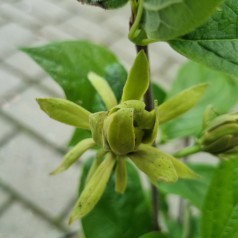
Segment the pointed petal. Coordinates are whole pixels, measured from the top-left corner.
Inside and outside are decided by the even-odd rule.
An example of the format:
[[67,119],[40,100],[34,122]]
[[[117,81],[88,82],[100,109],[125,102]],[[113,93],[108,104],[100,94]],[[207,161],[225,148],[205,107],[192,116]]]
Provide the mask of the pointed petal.
[[93,162],[88,173],[86,181],[86,185],[88,183],[92,176],[96,171],[99,166],[102,162],[107,152],[103,149],[99,149],[96,154],[96,157]]
[[144,51],[140,51],[136,58],[132,67],[129,73],[128,78],[125,85],[123,89],[122,102],[124,101],[131,100],[141,100],[147,89],[149,85],[149,70],[148,61]]
[[104,135],[106,139],[107,137],[107,143],[109,144],[110,148],[115,154],[120,155],[124,155],[134,150],[135,148],[135,136],[133,124],[133,112],[134,110],[130,108],[123,108],[113,113],[113,114],[107,117],[104,124]]
[[98,112],[90,114],[89,119],[89,123],[92,134],[92,137],[97,144],[101,146],[103,146],[104,142],[103,133],[103,129],[104,121],[106,118],[108,114],[108,112],[103,111],[99,111],[101,112]]
[[198,179],[199,177],[199,176],[183,163],[177,159],[171,156],[171,160],[173,164],[179,178],[192,179]]
[[64,157],[64,159],[62,163],[53,171],[49,174],[54,175],[60,173],[66,170],[81,157],[84,152],[96,145],[96,144],[92,138],[88,138],[81,141],[75,146],[74,145],[73,149],[68,152]]
[[90,129],[89,126],[89,118],[90,112],[78,105],[68,100],[60,98],[39,98],[37,99],[36,99],[42,110],[50,117],[54,119],[63,123],[77,127],[83,129]]
[[105,158],[91,178],[81,194],[70,216],[69,221],[70,224],[76,220],[88,214],[94,207],[97,203],[101,197],[106,187],[107,183],[109,179],[116,160],[115,159],[111,153],[108,153],[105,157]]
[[152,144],[155,140],[158,132],[159,126],[159,117],[158,108],[155,108],[154,110],[149,113],[153,113],[154,115],[155,121],[154,119],[154,124],[153,128],[146,133],[143,138],[143,143],[148,144]]
[[91,83],[96,90],[98,92],[106,106],[107,109],[109,110],[113,107],[117,105],[117,101],[115,95],[110,86],[105,79],[104,79],[98,75],[92,72],[91,72],[88,74],[88,78]]
[[123,194],[125,192],[127,184],[127,178],[126,161],[126,157],[119,157],[117,161],[116,170],[116,174],[115,187],[115,191]]
[[166,101],[158,107],[159,118],[160,124],[166,122],[179,116],[185,112],[189,110],[196,104],[197,104],[200,99],[203,95],[208,85],[206,84],[199,84],[197,85],[189,88],[183,91],[171,98]]
[[161,151],[154,147],[147,145],[140,145],[137,151],[127,156],[129,156],[129,157],[135,164],[139,169],[149,176],[150,179],[155,183],[159,180],[165,181],[168,182],[173,182],[177,181],[178,176],[171,160],[171,156]]

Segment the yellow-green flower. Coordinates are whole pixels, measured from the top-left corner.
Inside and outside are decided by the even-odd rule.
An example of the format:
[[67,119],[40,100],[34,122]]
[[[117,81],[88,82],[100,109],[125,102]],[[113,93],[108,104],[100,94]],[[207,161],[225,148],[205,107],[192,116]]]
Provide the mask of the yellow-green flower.
[[140,51],[129,73],[127,81],[124,87],[122,96],[119,105],[110,86],[104,79],[93,73],[89,73],[88,78],[101,97],[108,110],[95,113],[91,113],[77,104],[61,98],[49,98],[37,99],[41,109],[45,112],[52,118],[61,122],[86,130],[91,131],[92,137],[81,141],[71,150],[66,154],[62,163],[51,174],[56,174],[64,171],[79,159],[84,152],[91,148],[97,147],[96,157],[89,172],[86,185],[79,198],[74,208],[70,217],[70,223],[79,218],[84,216],[90,212],[96,204],[102,195],[109,179],[115,168],[116,181],[115,184],[115,191],[121,193],[125,192],[127,180],[126,160],[129,160],[148,176],[153,183],[157,183],[158,181],[175,182],[179,178],[193,178],[197,176],[185,165],[170,155],[152,146],[157,134],[159,125],[180,115],[195,105],[202,95],[206,87],[204,83],[185,90],[159,106],[156,105],[152,111],[147,111],[142,100],[145,93],[149,85],[149,76],[148,63],[144,53]]

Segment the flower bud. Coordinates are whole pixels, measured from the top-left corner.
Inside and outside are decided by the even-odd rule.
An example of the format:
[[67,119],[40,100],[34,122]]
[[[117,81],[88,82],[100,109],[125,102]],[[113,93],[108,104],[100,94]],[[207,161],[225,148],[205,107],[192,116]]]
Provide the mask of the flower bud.
[[150,112],[145,110],[145,105],[142,101],[136,100],[128,100],[114,107],[108,112],[102,112],[91,114],[90,117],[89,122],[92,133],[93,138],[97,144],[103,146],[105,150],[111,151],[115,154],[120,155],[125,155],[136,150],[138,146],[142,143],[152,143],[154,140],[157,133],[158,127],[158,122],[157,115],[154,110]]
[[208,124],[202,136],[199,141],[203,150],[211,153],[216,154],[226,153],[238,146],[238,113],[234,113],[232,114],[225,114],[217,117],[210,122]]

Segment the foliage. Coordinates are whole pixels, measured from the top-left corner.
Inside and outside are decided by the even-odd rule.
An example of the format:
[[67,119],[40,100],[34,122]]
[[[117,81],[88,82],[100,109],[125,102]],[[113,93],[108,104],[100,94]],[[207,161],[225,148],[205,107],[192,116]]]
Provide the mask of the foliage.
[[[139,52],[128,73],[113,53],[101,46],[85,41],[73,41],[53,43],[40,47],[22,49],[40,65],[64,90],[66,99],[45,98],[37,100],[42,110],[55,120],[77,127],[70,143],[73,147],[65,156],[61,164],[51,174],[56,174],[65,170],[73,164],[89,149],[95,150],[95,157],[85,162],[81,179],[79,198],[71,215],[70,222],[80,217],[86,238],[102,237],[107,238],[199,238],[234,238],[238,236],[237,216],[238,140],[237,114],[229,111],[237,104],[238,76],[237,65],[238,61],[237,24],[237,4],[235,0],[130,0],[133,21],[128,38],[138,45],[145,46],[152,42],[166,41],[176,50],[195,62],[189,62],[182,66],[170,89],[166,92],[158,85],[152,84],[155,101],[150,111],[142,99],[147,96],[151,78],[147,57],[143,50]],[[150,181],[160,190],[160,219],[164,225],[162,231],[154,231],[152,227],[152,209],[156,209],[150,203],[151,196],[140,180],[138,169],[146,174]],[[189,139],[193,139],[193,144],[179,150],[172,155],[161,150],[160,144],[179,138],[183,141]],[[209,152],[217,159],[217,164],[184,162],[179,159],[202,151],[208,152],[199,155],[206,158]],[[127,0],[84,0],[87,4],[108,9],[123,7]],[[178,220],[170,214],[170,204],[168,198],[173,194],[183,200],[182,211]],[[157,135],[159,128],[161,132],[160,142]],[[156,139],[157,148],[151,146]],[[198,210],[197,214],[193,213],[194,207]]]

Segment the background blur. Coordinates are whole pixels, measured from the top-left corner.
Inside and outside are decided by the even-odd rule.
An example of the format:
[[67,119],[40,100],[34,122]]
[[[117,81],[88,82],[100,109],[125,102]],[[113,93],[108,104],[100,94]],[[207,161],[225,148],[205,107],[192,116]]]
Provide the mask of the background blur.
[[[57,84],[48,77],[44,71],[29,58],[17,49],[23,46],[27,47],[38,46],[53,41],[76,39],[86,39],[106,46],[116,54],[125,67],[129,69],[136,54],[133,45],[127,38],[130,10],[128,5],[121,9],[112,11],[107,11],[94,7],[83,6],[75,0],[0,0],[0,238],[60,238],[78,230],[78,224],[68,227],[66,222],[68,214],[76,198],[78,182],[80,171],[79,167],[74,166],[65,173],[52,177],[47,174],[57,166],[62,157],[71,134],[72,128],[49,119],[39,108],[35,101],[35,97],[64,97],[63,93]],[[165,43],[153,44],[150,49],[151,70],[153,79],[158,81],[164,88],[168,88],[179,66],[185,59],[177,54]]]

